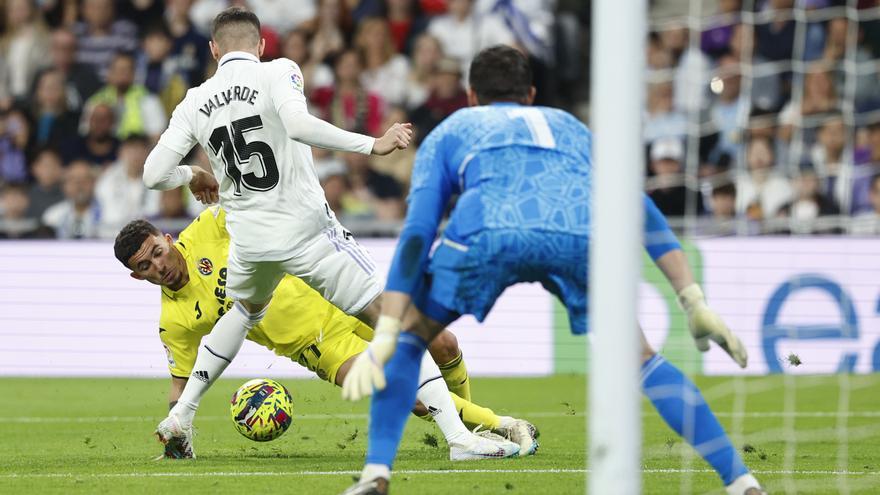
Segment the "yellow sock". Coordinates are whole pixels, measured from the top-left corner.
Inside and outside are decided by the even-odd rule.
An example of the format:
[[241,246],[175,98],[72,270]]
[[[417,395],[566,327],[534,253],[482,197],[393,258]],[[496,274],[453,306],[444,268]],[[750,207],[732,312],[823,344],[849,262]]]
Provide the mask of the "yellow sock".
[[452,398],[460,417],[467,427],[472,430],[477,426],[481,425],[486,429],[497,429],[500,425],[500,418],[491,409],[475,404],[470,401],[458,396],[457,394],[450,392]]
[[470,384],[467,369],[461,352],[456,358],[449,362],[438,366],[450,392],[451,392],[468,401],[471,400]]

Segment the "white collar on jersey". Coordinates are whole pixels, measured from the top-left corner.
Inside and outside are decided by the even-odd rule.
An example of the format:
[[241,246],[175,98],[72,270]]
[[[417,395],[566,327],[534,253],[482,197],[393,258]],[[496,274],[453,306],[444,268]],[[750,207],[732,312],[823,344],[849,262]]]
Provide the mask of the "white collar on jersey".
[[227,53],[221,57],[218,63],[218,67],[222,66],[228,62],[239,60],[245,60],[259,63],[259,58],[251,53],[240,51],[233,51],[228,53]]

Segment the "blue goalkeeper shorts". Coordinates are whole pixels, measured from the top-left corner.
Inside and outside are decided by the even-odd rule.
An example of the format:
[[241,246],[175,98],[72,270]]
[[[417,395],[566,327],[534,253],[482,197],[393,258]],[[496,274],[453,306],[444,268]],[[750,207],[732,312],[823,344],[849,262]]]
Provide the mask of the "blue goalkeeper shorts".
[[557,296],[567,309],[572,333],[583,334],[587,332],[587,267],[589,240],[587,236],[512,229],[508,230],[484,230],[469,236],[460,242],[443,237],[431,258],[428,270],[414,296],[414,303],[424,314],[445,326],[464,314],[470,314],[482,323],[497,299],[507,287],[522,282],[540,282],[546,290]]

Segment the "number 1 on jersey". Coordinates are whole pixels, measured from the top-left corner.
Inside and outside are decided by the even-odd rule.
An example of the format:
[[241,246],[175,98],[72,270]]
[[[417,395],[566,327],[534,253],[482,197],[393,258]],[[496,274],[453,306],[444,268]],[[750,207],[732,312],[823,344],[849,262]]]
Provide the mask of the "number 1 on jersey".
[[[279,172],[273,151],[268,144],[262,141],[245,142],[244,133],[262,129],[262,121],[259,115],[248,117],[232,121],[232,137],[227,126],[221,126],[214,129],[209,140],[209,144],[212,152],[223,159],[226,175],[234,182],[234,195],[240,196],[242,184],[247,189],[257,191],[267,191],[272,189],[279,183]],[[261,177],[252,172],[241,174],[240,166],[249,162],[253,155],[258,156],[264,172]]]

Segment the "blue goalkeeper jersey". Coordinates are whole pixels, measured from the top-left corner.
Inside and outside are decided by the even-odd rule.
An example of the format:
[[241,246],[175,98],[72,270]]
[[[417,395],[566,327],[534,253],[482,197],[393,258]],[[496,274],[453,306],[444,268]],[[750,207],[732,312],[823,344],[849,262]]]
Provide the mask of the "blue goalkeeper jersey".
[[[513,103],[498,103],[458,110],[431,132],[418,149],[412,176],[408,213],[388,278],[387,289],[411,294],[425,270],[429,252],[444,212],[453,195],[460,194],[443,236],[454,242],[463,242],[472,234],[486,230],[523,230],[567,234],[588,237],[590,229],[591,147],[592,135],[585,125],[565,111],[546,107],[525,106]],[[648,249],[654,258],[679,246],[662,216],[649,198],[645,196],[647,238],[651,239]]]

